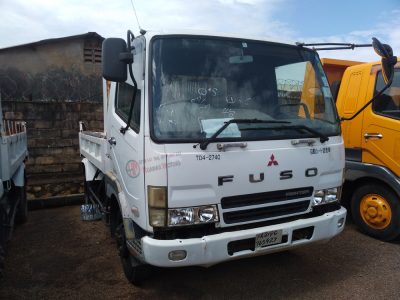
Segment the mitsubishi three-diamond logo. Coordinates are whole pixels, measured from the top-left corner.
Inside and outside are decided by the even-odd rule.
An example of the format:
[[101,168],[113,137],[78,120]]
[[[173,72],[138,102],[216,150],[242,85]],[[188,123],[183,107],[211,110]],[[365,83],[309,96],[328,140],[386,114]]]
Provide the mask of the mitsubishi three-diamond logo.
[[274,155],[272,154],[270,158],[270,161],[268,163],[268,167],[273,166],[278,166],[278,161],[276,160],[275,159]]

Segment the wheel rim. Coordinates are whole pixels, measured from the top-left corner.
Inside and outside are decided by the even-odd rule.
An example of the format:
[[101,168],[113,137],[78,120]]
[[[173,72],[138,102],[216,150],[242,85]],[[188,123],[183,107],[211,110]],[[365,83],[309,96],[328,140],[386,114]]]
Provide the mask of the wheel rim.
[[385,198],[380,195],[374,194],[367,194],[361,199],[360,206],[360,214],[364,222],[369,226],[375,229],[384,229],[388,227],[391,221],[392,215],[391,208],[389,204]]

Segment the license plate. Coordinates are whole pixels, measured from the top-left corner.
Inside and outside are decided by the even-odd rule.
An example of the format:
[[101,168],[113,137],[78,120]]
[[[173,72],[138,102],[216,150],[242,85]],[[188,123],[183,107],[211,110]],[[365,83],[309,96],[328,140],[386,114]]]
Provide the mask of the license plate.
[[258,249],[268,246],[278,244],[282,242],[282,230],[273,230],[275,231],[264,232],[256,235],[255,242],[255,248]]

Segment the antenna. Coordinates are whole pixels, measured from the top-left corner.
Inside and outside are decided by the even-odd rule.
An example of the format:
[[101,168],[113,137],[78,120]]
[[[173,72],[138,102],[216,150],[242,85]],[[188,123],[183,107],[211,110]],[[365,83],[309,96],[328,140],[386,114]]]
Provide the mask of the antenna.
[[130,0],[132,6],[136,19],[139,29],[141,35],[142,33],[142,35],[146,33],[146,31],[141,28],[138,17],[136,11],[133,1],[134,0]]

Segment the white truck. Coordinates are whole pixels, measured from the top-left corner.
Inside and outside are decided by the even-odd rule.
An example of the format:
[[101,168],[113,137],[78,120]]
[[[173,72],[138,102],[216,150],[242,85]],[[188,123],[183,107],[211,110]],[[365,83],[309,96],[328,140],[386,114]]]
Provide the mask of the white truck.
[[343,230],[347,211],[339,203],[345,163],[344,149],[339,120],[329,86],[316,51],[299,45],[245,37],[187,32],[143,32],[136,39],[129,30],[126,43],[123,39],[109,38],[104,41],[102,57],[104,84],[104,132],[88,132],[81,123],[79,137],[84,169],[87,205],[83,206],[83,216],[97,207],[110,226],[111,234],[116,237],[125,275],[130,282],[137,285],[147,277],[149,266],[174,267],[197,265],[208,266],[224,261],[276,252],[332,238]]
[[3,116],[0,98],[0,278],[3,272],[5,251],[6,245],[12,234],[15,222],[20,223],[26,223],[28,211],[26,195],[26,191],[25,166],[24,161],[28,158],[26,127],[25,122],[18,122],[7,120],[3,120]]

